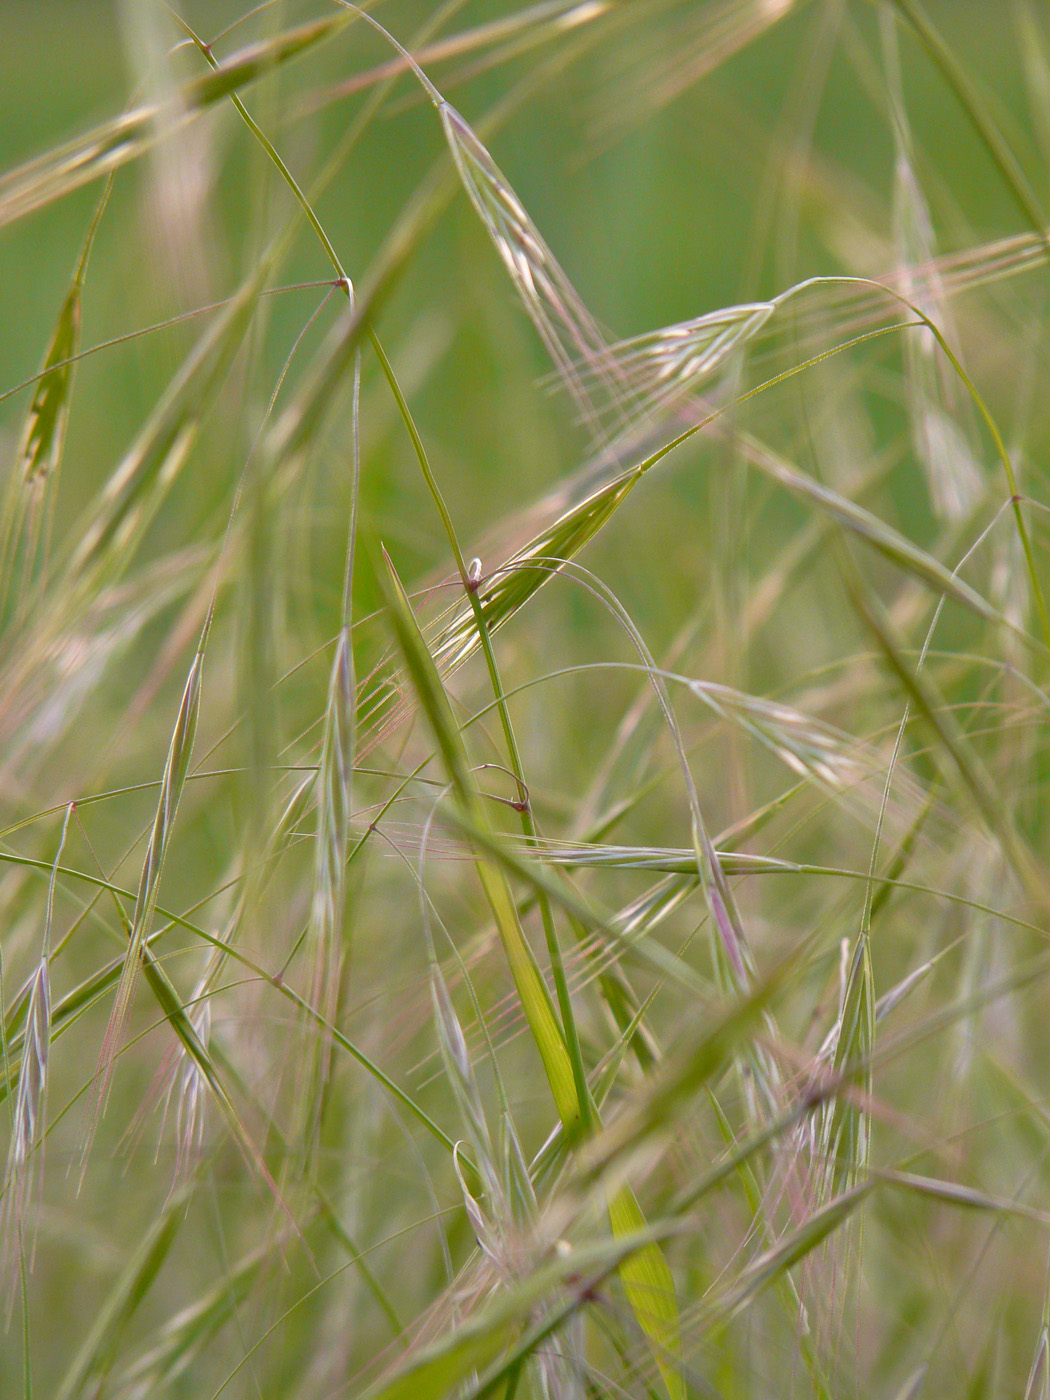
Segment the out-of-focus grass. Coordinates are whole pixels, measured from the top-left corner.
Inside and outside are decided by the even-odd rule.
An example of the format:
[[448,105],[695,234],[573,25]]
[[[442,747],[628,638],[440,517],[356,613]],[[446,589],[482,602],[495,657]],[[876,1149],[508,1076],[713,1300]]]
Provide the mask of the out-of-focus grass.
[[0,507],[0,1000],[3,1012],[0,1395],[147,1396],[1047,1395],[1047,843],[1046,431],[1043,391],[1050,23],[1033,1],[726,0],[373,6],[373,17],[421,60],[414,76],[393,39],[343,5],[264,6],[130,6],[0,4]]

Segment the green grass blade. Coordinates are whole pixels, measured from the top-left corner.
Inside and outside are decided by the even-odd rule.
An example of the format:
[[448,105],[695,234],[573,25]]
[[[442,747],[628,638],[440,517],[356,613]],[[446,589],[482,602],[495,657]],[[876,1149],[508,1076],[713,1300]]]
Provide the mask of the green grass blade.
[[[580,1107],[571,1063],[549,994],[518,921],[517,911],[502,869],[479,851],[476,857],[477,870],[505,950],[517,991],[564,1126],[570,1129],[580,1121]],[[393,631],[460,806],[482,833],[490,830],[487,810],[477,788],[463,738],[453,716],[451,706],[396,571],[384,551],[385,572],[380,575]]]
[[[681,1373],[675,1364],[681,1353],[679,1314],[671,1272],[660,1245],[655,1242],[641,1247],[620,1265],[619,1275],[633,1312],[652,1349],[671,1400],[685,1400],[687,1392]],[[617,1239],[630,1238],[646,1231],[646,1222],[633,1191],[626,1185],[619,1189],[609,1202],[608,1211],[613,1236]]]

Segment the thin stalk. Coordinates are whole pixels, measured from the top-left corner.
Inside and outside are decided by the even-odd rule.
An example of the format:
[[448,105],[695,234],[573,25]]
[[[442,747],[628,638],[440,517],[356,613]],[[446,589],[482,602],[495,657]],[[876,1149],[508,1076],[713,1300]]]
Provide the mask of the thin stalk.
[[[332,245],[313,209],[282,157],[250,114],[236,91],[230,91],[229,96],[236,109],[290,188],[344,286],[344,290],[349,294],[349,282]],[[213,70],[218,70],[219,64],[212,53],[211,46],[199,37],[182,17],[169,7],[165,6],[175,23],[193,43]]]
[[891,0],[895,7],[912,27],[957,98],[971,123],[984,144],[1005,183],[1036,234],[1050,247],[1050,239],[1046,219],[1016,158],[997,127],[982,109],[983,105],[979,93],[947,44],[914,0]]
[[[538,835],[528,799],[522,761],[479,594],[479,579],[472,576],[466,563],[453,522],[434,474],[424,445],[390,362],[374,332],[370,332],[372,344],[414,448],[426,485],[441,518],[475,621],[514,778],[525,797],[516,806],[525,840],[534,846]],[[538,901],[565,1039],[571,1062],[584,1132],[589,1135],[594,1126],[593,1105],[589,1091],[579,1038],[549,897],[542,889],[538,894]]]

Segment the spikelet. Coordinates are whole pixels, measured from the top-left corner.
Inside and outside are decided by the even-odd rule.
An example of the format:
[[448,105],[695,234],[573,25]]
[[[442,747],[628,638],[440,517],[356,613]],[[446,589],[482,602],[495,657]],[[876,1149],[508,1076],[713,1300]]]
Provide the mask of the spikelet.
[[692,681],[689,689],[718,715],[737,724],[755,737],[790,769],[802,777],[813,778],[829,789],[840,790],[854,786],[870,773],[871,765],[863,762],[857,752],[858,746],[848,735],[788,705],[752,695],[712,682]]
[[149,837],[129,933],[129,943],[101,1051],[95,1083],[93,1121],[84,1146],[84,1166],[102,1112],[131,1004],[146,940],[150,932],[159,891],[160,880],[179,803],[188,773],[199,712],[203,656],[211,621],[210,613],[186,681],[163,772],[157,809]]
[[[187,1177],[198,1160],[204,1144],[206,1121],[207,1086],[196,1059],[182,1051],[177,1074],[169,1092],[169,1099],[175,1097],[176,1157],[174,1179],[176,1185]],[[191,1026],[201,1046],[208,1048],[211,1028],[211,1002],[202,983],[198,989],[193,1009],[188,1013]]]
[[11,1139],[3,1178],[2,1203],[0,1207],[0,1275],[9,1289],[8,1306],[14,1298],[15,1270],[9,1266],[14,1256],[26,1260],[26,1214],[35,1191],[39,1193],[42,1182],[49,1052],[51,1039],[51,1005],[50,954],[55,892],[60,863],[74,806],[70,805],[66,811],[48,886],[41,957],[30,979],[21,1056],[16,1088]]
[[443,100],[438,108],[442,126],[462,182],[556,368],[577,401],[585,417],[594,421],[595,411],[577,367],[580,361],[598,375],[606,345],[596,324],[509,183],[465,119]]

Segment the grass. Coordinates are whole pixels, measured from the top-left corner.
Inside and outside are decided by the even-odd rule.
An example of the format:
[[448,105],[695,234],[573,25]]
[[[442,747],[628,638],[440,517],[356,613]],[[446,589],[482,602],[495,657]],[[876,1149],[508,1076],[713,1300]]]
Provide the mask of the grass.
[[80,1397],[653,1397],[1050,1395],[1050,1114],[1046,1087],[1050,813],[1047,433],[1040,380],[1046,351],[1050,26],[1033,0],[740,0],[349,5],[9,7],[0,106],[18,89],[20,120],[0,127],[0,438],[9,464],[0,497],[0,1100],[1,1395]]

